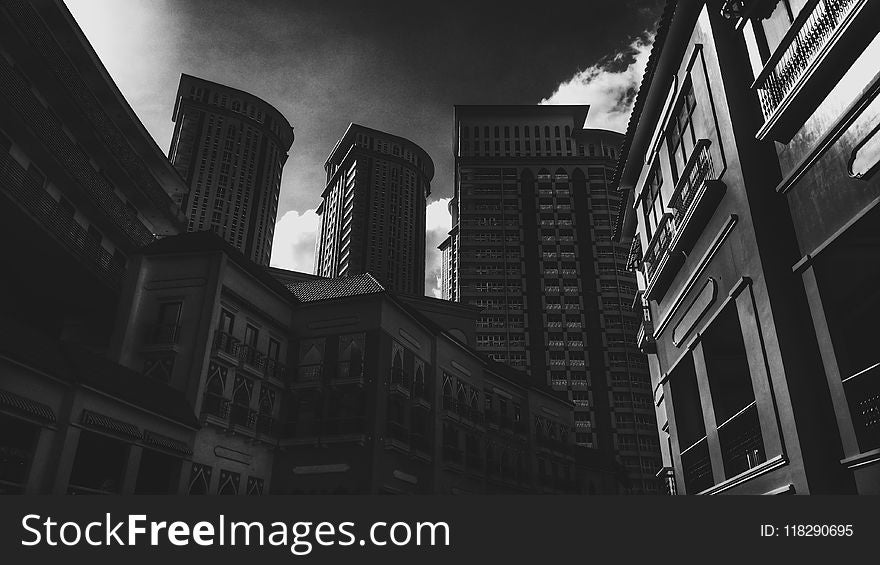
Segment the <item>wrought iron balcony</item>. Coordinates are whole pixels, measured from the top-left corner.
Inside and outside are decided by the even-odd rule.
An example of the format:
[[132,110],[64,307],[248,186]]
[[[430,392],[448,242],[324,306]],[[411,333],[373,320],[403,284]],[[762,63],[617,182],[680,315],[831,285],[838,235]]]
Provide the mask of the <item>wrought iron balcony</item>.
[[264,372],[267,377],[276,379],[280,381],[284,380],[287,368],[284,364],[274,359],[266,358],[264,366]]
[[237,356],[239,340],[234,337],[230,334],[219,330],[215,331],[214,349],[228,354],[233,356]]
[[246,364],[256,368],[262,368],[264,363],[265,358],[263,354],[254,346],[240,343],[238,347],[238,356],[241,361]]
[[860,451],[863,453],[880,448],[880,362],[843,380],[843,384],[853,425]]
[[674,189],[666,212],[660,221],[651,240],[644,251],[643,262],[648,283],[645,293],[649,298],[665,289],[681,262],[682,254],[677,252],[689,249],[708,221],[724,193],[724,184],[717,182],[710,150],[711,141],[701,138],[695,146]]
[[[762,139],[775,130],[779,134],[772,137],[781,141],[788,140],[799,119],[795,116],[788,120],[785,116],[800,92],[818,94],[819,88],[807,88],[806,84],[814,79],[821,79],[816,69],[825,61],[829,63],[826,68],[839,67],[832,72],[842,72],[848,65],[835,64],[831,55],[838,43],[842,52],[849,48],[839,41],[859,10],[869,4],[874,4],[873,0],[810,0],[804,6],[754,82],[753,87],[757,90],[765,122],[757,136]],[[848,49],[854,53],[860,51],[853,46]],[[877,16],[865,14],[863,20]],[[804,112],[797,111],[793,113],[803,115]],[[850,36],[864,35],[855,33]]]

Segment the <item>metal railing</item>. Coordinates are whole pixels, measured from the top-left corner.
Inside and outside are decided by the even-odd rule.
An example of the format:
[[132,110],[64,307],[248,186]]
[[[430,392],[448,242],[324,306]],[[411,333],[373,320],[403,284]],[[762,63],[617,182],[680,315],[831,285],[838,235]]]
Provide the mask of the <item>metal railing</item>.
[[229,418],[231,401],[216,393],[206,392],[203,400],[202,409],[202,414],[205,414],[214,416],[224,420]]
[[762,463],[766,460],[756,403],[754,401],[733,416],[718,426],[719,439],[721,446],[726,478],[735,476]]
[[805,75],[834,34],[841,22],[859,0],[813,0],[803,8],[777,49],[767,62],[755,82],[765,120],[769,120]]
[[239,340],[234,337],[230,334],[219,330],[215,331],[214,347],[215,349],[233,356],[237,355]]
[[715,179],[713,162],[709,150],[711,143],[708,139],[700,139],[696,144],[687,162],[675,187],[668,207],[671,211],[664,214],[657,226],[655,233],[644,252],[643,261],[647,281],[653,282],[657,271],[677,234],[684,230],[694,209],[699,203],[698,196],[706,181]]
[[859,447],[862,453],[880,448],[880,362],[843,380],[843,385],[849,408],[853,426]]
[[686,449],[681,454],[681,458],[685,485],[688,494],[696,494],[714,485],[714,479],[708,447],[707,439],[704,437]]

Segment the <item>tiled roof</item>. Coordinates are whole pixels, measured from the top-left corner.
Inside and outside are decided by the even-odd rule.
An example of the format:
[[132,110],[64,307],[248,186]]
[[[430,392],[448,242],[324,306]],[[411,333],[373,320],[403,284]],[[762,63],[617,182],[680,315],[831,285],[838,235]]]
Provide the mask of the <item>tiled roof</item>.
[[361,295],[381,293],[387,290],[371,275],[367,273],[348,277],[330,278],[292,283],[285,285],[290,292],[301,302],[312,302]]
[[614,185],[619,185],[624,165],[627,159],[635,131],[637,127],[647,94],[669,30],[678,0],[667,0],[659,20],[652,48],[640,86],[630,116],[626,133],[619,151],[618,163],[613,181]]
[[[629,119],[626,133],[618,153],[618,160],[612,184],[620,191],[620,182],[635,133],[653,76],[674,15],[678,0],[667,0],[658,23],[653,45],[639,89]],[[612,239],[616,241],[620,238],[628,197],[622,197],[617,204],[615,223],[613,227]]]

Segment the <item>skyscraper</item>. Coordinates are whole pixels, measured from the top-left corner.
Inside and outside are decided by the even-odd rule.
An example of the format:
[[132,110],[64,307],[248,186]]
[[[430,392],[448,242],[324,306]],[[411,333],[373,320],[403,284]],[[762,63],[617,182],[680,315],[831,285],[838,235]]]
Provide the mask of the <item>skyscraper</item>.
[[173,115],[175,127],[168,156],[189,187],[189,193],[173,195],[189,218],[188,231],[212,230],[260,265],[269,265],[279,196],[281,173],[294,139],[293,129],[285,117],[273,107],[253,94],[182,73]]
[[477,330],[477,348],[498,361],[525,370],[559,390],[566,390],[575,404],[576,442],[616,452],[630,475],[632,492],[654,492],[658,486],[654,474],[661,466],[646,360],[634,344],[640,313],[632,308],[636,287],[633,274],[625,269],[628,249],[610,240],[619,197],[611,184],[621,134],[605,130],[583,128],[589,106],[456,106],[456,186],[450,205],[453,226],[448,239],[441,244],[445,272],[442,281],[444,298],[483,307]]
[[396,292],[423,295],[425,286],[425,206],[434,172],[433,162],[426,152],[413,142],[400,137],[351,123],[330,154],[325,164],[327,181],[317,213],[321,218],[321,231],[316,243],[315,273],[327,277],[347,276],[369,272],[387,288]]

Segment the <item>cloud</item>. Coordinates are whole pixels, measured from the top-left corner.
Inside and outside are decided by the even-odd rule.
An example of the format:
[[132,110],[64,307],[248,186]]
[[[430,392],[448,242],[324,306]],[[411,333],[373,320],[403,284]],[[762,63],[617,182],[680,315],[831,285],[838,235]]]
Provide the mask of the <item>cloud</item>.
[[426,295],[441,298],[442,253],[436,247],[446,238],[451,227],[451,217],[448,211],[449,198],[442,198],[427,205],[426,212],[426,260],[425,279]]
[[300,214],[297,210],[287,211],[276,223],[272,251],[271,266],[291,270],[309,273],[313,273],[315,244],[320,225],[318,216],[315,209],[309,209]]
[[601,128],[622,132],[626,130],[628,120],[636,94],[641,83],[653,43],[654,34],[646,32],[637,37],[623,50],[612,55],[605,57],[595,64],[574,74],[570,79],[561,83],[550,97],[542,100],[540,104],[587,104],[591,105],[587,120],[586,127]]

